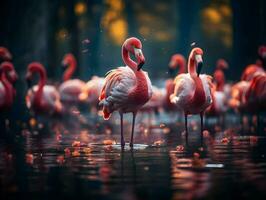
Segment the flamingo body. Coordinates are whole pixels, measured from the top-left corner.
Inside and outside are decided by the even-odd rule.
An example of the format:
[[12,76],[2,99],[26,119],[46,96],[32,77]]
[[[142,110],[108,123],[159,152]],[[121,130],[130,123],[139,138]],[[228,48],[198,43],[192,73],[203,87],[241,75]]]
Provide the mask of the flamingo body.
[[[104,118],[109,119],[111,113],[116,110],[123,113],[134,112],[144,105],[152,96],[152,92],[151,83],[147,73],[140,71],[135,74],[133,70],[127,66],[125,67],[120,67],[116,69],[109,72],[105,80],[106,80],[104,85],[102,91],[100,98],[100,103],[103,107]],[[139,80],[136,79],[136,75],[138,76]],[[134,86],[138,85],[137,88]]]
[[80,100],[79,96],[82,92],[82,88],[86,87],[85,86],[85,83],[82,81],[78,79],[71,79],[73,80],[68,80],[62,83],[59,88],[60,97],[62,102],[66,103],[70,103],[75,104],[80,102]]
[[40,104],[35,102],[36,101],[35,96],[36,92],[39,90],[39,86],[37,85],[36,85],[31,88],[33,89],[28,90],[26,98],[26,104],[29,109],[33,109],[35,112],[42,113],[48,112],[48,114],[53,114],[60,113],[62,109],[62,106],[60,101],[60,97],[58,92],[54,86],[50,85],[45,85],[42,89],[42,97],[41,102]]
[[[175,82],[175,89],[174,94],[170,95],[171,102],[177,105],[179,109],[183,110],[189,114],[197,114],[205,110],[212,102],[211,91],[210,93],[211,80],[210,76],[206,75],[200,75],[199,77],[195,77],[194,80],[188,73],[186,74],[181,74],[176,77]],[[198,85],[201,90],[197,99],[193,99],[194,95],[196,91],[196,85]]]
[[58,92],[54,86],[50,85],[46,85],[47,78],[46,73],[46,71],[42,64],[41,64],[37,62],[33,62],[28,65],[28,66],[26,78],[28,82],[32,80],[33,76],[34,73],[39,74],[40,79],[37,85],[34,86],[29,89],[26,96],[26,104],[28,108],[36,113],[41,114],[49,114],[47,115],[61,114],[63,110],[62,104],[61,104],[60,100],[60,96]]
[[[105,79],[105,82],[100,94],[99,101],[100,101],[99,105],[103,106],[103,115],[104,119],[110,119],[111,113],[117,110],[120,114],[121,126],[121,148],[124,149],[125,143],[123,133],[123,114],[125,113],[132,112],[133,116],[131,136],[130,145],[131,149],[133,146],[133,140],[136,112],[152,97],[152,88],[150,80],[147,73],[141,69],[145,61],[144,56],[142,52],[142,43],[136,38],[132,37],[125,41],[122,47],[122,56],[123,60],[126,65],[125,67],[119,67],[116,69],[109,71]],[[130,53],[135,55],[136,61],[133,61],[130,57]]]
[[97,76],[93,76],[91,80],[88,81],[85,85],[85,87],[83,87],[82,92],[79,96],[79,99],[85,102],[87,102],[91,105],[95,107],[97,107],[99,103],[99,97],[104,84],[104,78],[99,77]]

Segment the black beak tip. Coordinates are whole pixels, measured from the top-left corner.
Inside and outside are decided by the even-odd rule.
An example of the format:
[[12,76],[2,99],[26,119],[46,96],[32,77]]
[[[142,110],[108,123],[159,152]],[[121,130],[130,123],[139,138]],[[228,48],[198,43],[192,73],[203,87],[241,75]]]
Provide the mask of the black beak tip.
[[27,79],[27,87],[30,88],[31,88],[31,80]]
[[197,65],[197,75],[199,76],[201,72],[203,64],[203,62],[199,62]]
[[140,62],[138,65],[138,70],[137,68],[138,72],[142,67],[144,64],[144,62]]

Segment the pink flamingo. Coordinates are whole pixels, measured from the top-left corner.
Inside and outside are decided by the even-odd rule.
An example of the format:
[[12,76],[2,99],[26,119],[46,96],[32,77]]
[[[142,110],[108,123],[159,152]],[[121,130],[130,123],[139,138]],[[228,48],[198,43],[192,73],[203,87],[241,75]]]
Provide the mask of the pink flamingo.
[[148,125],[151,125],[151,123],[152,117],[151,119],[152,113],[159,114],[159,109],[163,107],[163,105],[165,97],[165,92],[164,88],[157,88],[156,86],[152,86],[152,95],[148,102],[144,104],[140,110],[143,113],[148,113],[149,121],[148,120]]
[[261,45],[258,50],[259,60],[257,60],[257,64],[260,66],[264,67],[265,70],[266,66],[266,47],[265,45]]
[[[100,103],[103,107],[103,116],[105,120],[109,119],[112,112],[117,111],[119,112],[121,121],[121,148],[123,149],[125,145],[123,134],[123,114],[125,113],[132,112],[133,114],[132,130],[131,134],[130,147],[133,148],[133,140],[135,120],[136,114],[139,109],[150,99],[152,95],[152,91],[151,84],[148,74],[141,69],[145,61],[144,56],[142,52],[142,44],[139,39],[132,37],[125,41],[122,47],[122,57],[124,62],[127,66],[118,68],[110,71],[107,74],[104,85],[99,98]],[[130,53],[134,54],[137,61],[133,61],[130,57]]]
[[82,102],[79,97],[82,91],[82,88],[84,88],[86,83],[78,79],[71,79],[72,76],[77,66],[77,63],[75,58],[74,55],[69,53],[65,55],[62,62],[63,66],[69,66],[63,75],[63,80],[64,82],[59,86],[59,90],[61,101],[66,104],[75,104],[80,103]]
[[259,65],[255,64],[251,64],[247,66],[244,70],[242,74],[241,79],[243,81],[251,81],[254,76],[258,73],[260,73],[264,72],[264,69]]
[[213,76],[214,78],[214,86],[216,86],[212,88],[212,98],[213,102],[209,108],[207,110],[207,114],[212,115],[222,115],[226,112],[227,108],[227,97],[231,96],[230,95],[231,86],[224,84],[226,83],[225,79],[224,70],[227,69],[228,69],[228,63],[223,59],[219,59],[216,64],[216,69]]
[[12,56],[8,49],[4,47],[0,47],[0,57],[2,60],[9,61],[12,59]]
[[178,75],[175,79],[175,88],[174,92],[170,97],[171,102],[177,105],[179,109],[184,111],[185,118],[185,122],[186,140],[187,142],[188,135],[187,118],[188,114],[200,114],[201,122],[201,137],[202,139],[203,127],[203,114],[207,107],[209,107],[212,102],[211,92],[211,88],[212,84],[211,81],[212,77],[207,75],[200,75],[201,70],[203,62],[202,60],[203,50],[200,48],[193,48],[189,56],[188,67],[188,73]]
[[7,61],[4,62],[0,64],[0,75],[1,80],[0,85],[0,111],[9,109],[12,105],[15,97],[15,90],[13,86],[18,77],[13,65],[13,64]]
[[29,89],[26,96],[26,104],[28,108],[32,110],[36,113],[52,115],[62,113],[62,105],[60,101],[60,96],[58,92],[54,86],[50,85],[46,85],[47,78],[46,71],[42,64],[41,64],[37,62],[33,62],[28,65],[26,79],[30,87],[30,84],[34,74],[38,74],[40,78],[38,84]]
[[[179,54],[174,54],[171,58],[169,65],[169,70],[170,74],[175,70],[173,69],[179,68],[178,74],[181,74],[186,72],[185,65],[186,67],[186,60],[183,55]],[[174,93],[175,84],[173,79],[168,79],[167,81],[166,79],[165,87],[166,93],[164,103],[164,109],[168,111],[176,111],[176,105],[175,105],[172,103],[171,102],[169,96]]]
[[99,110],[97,109],[99,104],[99,97],[101,93],[102,88],[104,84],[104,78],[99,77],[97,76],[93,76],[91,80],[88,81],[82,89],[82,91],[80,95],[79,94],[79,99],[84,102],[88,103],[93,109],[95,111]]
[[257,75],[251,80],[251,81],[246,93],[245,92],[244,103],[246,106],[248,111],[253,113],[257,113],[261,111],[266,110],[266,73],[262,73]]

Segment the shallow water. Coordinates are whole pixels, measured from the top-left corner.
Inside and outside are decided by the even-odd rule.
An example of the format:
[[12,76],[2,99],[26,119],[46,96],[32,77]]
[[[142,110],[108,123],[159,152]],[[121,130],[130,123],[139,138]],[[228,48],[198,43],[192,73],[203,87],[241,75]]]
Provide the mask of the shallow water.
[[[136,129],[134,150],[130,150],[127,144],[125,150],[121,151],[119,144],[120,139],[119,126],[117,120],[106,122],[100,121],[96,122],[90,120],[90,125],[73,126],[66,122],[56,121],[56,125],[52,125],[55,121],[47,121],[45,125],[31,122],[31,126],[27,127],[20,122],[10,130],[1,133],[0,146],[0,183],[1,199],[17,199],[18,197],[38,199],[59,198],[70,199],[74,198],[87,199],[231,199],[235,198],[250,199],[266,199],[266,143],[265,130],[257,137],[256,133],[240,132],[239,125],[236,116],[227,116],[227,128],[221,128],[210,120],[210,124],[206,124],[206,129],[211,130],[204,133],[203,145],[201,143],[197,118],[190,118],[190,131],[188,143],[185,142],[182,123],[171,123],[169,119],[165,120],[165,115],[155,119],[149,121],[154,125],[147,126],[149,119],[139,117]],[[130,138],[130,118],[126,118],[125,125],[125,136],[127,143]],[[157,123],[160,121],[168,121],[168,123]]]

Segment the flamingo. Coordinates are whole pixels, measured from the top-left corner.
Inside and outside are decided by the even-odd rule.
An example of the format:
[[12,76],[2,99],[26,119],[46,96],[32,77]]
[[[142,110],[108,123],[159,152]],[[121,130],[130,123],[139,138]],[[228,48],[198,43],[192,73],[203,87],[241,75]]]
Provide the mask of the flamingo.
[[248,111],[253,113],[257,113],[266,109],[266,73],[261,73],[259,74],[258,74],[252,79],[248,88],[245,94],[245,96],[243,100],[246,105]]
[[[185,68],[186,64],[186,60],[183,55],[179,54],[174,54],[171,58],[169,65],[169,69],[170,75],[174,72],[174,69],[179,68],[178,74],[180,74],[185,73],[186,69]],[[171,102],[169,96],[174,93],[175,84],[173,79],[171,78],[167,80],[166,80],[165,84],[165,88],[166,92],[164,103],[164,109],[168,111],[176,111],[176,106],[172,103]]]
[[258,73],[262,73],[264,72],[264,68],[263,70],[262,66],[255,64],[251,64],[247,66],[244,70],[241,76],[241,80],[244,81],[251,81],[254,76]]
[[[151,82],[148,76],[148,74],[141,69],[145,61],[144,56],[142,52],[142,44],[138,38],[132,37],[126,40],[122,46],[122,58],[124,62],[127,66],[123,67],[119,67],[115,69],[108,72],[99,99],[100,103],[99,104],[103,106],[103,116],[105,120],[109,119],[113,111],[118,111],[120,115],[121,127],[121,148],[124,149],[125,143],[123,133],[123,114],[130,112],[133,114],[132,128],[130,144],[130,147],[133,148],[133,140],[134,134],[135,118],[138,110],[151,98],[152,94],[152,89]],[[137,61],[133,61],[130,57],[130,53],[134,55]]]
[[8,49],[4,47],[0,47],[0,57],[2,60],[9,61],[12,59],[12,56]]
[[201,122],[201,138],[202,140],[203,128],[203,114],[206,108],[210,106],[212,102],[211,91],[212,84],[211,82],[212,77],[204,74],[200,75],[201,70],[203,62],[202,60],[203,50],[197,47],[198,48],[193,48],[189,56],[188,67],[188,73],[178,75],[175,79],[175,86],[174,93],[170,97],[171,102],[177,105],[179,109],[184,111],[185,120],[186,142],[188,137],[187,116],[190,114],[200,114]]
[[212,115],[222,115],[226,112],[227,108],[227,99],[230,95],[231,86],[230,86],[227,84],[224,83],[226,82],[225,79],[224,70],[227,69],[228,69],[228,63],[223,59],[219,59],[216,63],[216,69],[213,75],[214,79],[214,86],[212,89],[212,98],[213,102],[207,111],[207,114]]
[[0,111],[9,109],[12,105],[15,97],[15,90],[13,86],[18,77],[13,65],[13,64],[7,61],[4,62],[0,64],[0,75],[1,80],[0,85]]
[[28,108],[32,110],[36,113],[43,114],[54,115],[62,113],[63,109],[62,105],[60,101],[60,96],[58,92],[54,86],[50,85],[46,85],[47,78],[46,71],[44,67],[41,63],[35,62],[33,62],[28,65],[26,77],[29,86],[31,85],[31,81],[33,78],[33,74],[38,74],[40,78],[38,84],[30,88],[27,93],[26,98],[26,104]]
[[166,96],[164,88],[159,88],[153,85],[152,86],[152,96],[146,104],[144,104],[140,110],[140,111],[144,113],[145,112],[149,114],[149,125],[151,125],[151,116],[152,112],[158,115],[160,108],[162,108],[165,97]]
[[85,86],[85,82],[84,82],[79,79],[71,79],[72,76],[76,68],[77,64],[76,60],[73,54],[70,53],[65,55],[62,62],[63,66],[68,66],[67,70],[65,72],[63,75],[63,83],[59,86],[59,90],[60,96],[62,103],[70,105],[77,104],[82,102],[79,97],[82,92],[82,88],[86,87]]
[[82,89],[82,91],[79,96],[79,98],[80,100],[85,102],[92,106],[92,109],[93,107],[96,111],[99,103],[99,98],[102,88],[104,84],[104,78],[96,76],[93,76],[85,85]]
[[259,59],[257,64],[261,66],[265,69],[266,67],[266,47],[265,45],[261,45],[258,50]]

